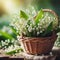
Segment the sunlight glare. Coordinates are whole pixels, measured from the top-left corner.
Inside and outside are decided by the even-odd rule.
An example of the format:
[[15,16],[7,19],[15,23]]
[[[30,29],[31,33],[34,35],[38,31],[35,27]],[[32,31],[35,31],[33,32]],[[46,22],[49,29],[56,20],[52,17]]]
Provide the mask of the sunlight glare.
[[14,12],[16,7],[15,6],[13,2],[11,1],[13,0],[2,0],[1,3],[2,4],[4,9],[9,13],[13,13]]

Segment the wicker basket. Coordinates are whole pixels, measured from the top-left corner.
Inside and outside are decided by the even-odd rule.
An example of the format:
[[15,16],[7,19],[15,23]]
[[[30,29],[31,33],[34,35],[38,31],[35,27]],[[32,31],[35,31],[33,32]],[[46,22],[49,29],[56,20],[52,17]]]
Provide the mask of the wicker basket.
[[45,38],[41,37],[38,38],[34,37],[36,38],[28,37],[24,37],[20,39],[22,40],[20,40],[23,44],[25,51],[29,54],[46,54],[50,52],[51,51],[55,41],[57,37],[56,34],[52,34],[52,36],[48,37],[43,37]]
[[[56,39],[57,38],[56,33],[52,32],[54,33],[49,37],[22,37],[20,40],[23,44],[25,51],[29,54],[45,54],[49,53],[52,49],[53,46]],[[58,21],[58,17],[55,12],[49,9],[43,9],[43,11],[48,12],[46,11],[50,12],[56,16],[56,17]]]

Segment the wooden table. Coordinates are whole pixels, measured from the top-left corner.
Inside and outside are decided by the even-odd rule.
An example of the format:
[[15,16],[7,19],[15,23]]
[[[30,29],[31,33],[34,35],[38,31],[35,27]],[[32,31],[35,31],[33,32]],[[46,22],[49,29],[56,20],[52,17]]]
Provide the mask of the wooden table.
[[24,53],[17,54],[16,56],[9,56],[0,54],[0,60],[60,60],[60,49],[55,47],[54,47],[52,51],[53,52],[47,55],[41,55],[39,56],[35,55],[31,55]]

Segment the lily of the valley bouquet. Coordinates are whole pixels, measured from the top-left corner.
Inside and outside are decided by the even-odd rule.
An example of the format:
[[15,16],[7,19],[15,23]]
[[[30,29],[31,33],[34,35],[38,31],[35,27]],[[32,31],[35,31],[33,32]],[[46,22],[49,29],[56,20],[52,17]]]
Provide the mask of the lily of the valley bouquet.
[[26,11],[20,10],[20,16],[14,18],[16,18],[13,22],[12,20],[12,25],[15,27],[18,32],[21,37],[22,35],[21,41],[22,41],[26,52],[30,54],[45,54],[50,52],[55,41],[57,36],[56,37],[56,32],[58,28],[58,17],[55,12],[49,9],[41,9],[41,10],[37,12],[38,11],[34,11],[28,12],[28,10]]

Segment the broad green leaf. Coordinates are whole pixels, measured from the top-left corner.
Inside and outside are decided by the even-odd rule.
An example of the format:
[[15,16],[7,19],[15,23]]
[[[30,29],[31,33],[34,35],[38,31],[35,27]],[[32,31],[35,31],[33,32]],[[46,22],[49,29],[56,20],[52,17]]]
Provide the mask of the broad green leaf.
[[42,8],[38,13],[35,19],[36,24],[38,24],[40,19],[43,17],[44,11],[43,13]]
[[5,37],[9,39],[13,39],[13,37],[9,34],[0,30],[0,34]]
[[29,17],[28,16],[24,11],[20,10],[20,18],[23,18],[27,20]]
[[53,22],[51,22],[44,33],[43,32],[43,36],[47,36],[45,35],[48,34],[52,31],[53,26]]

